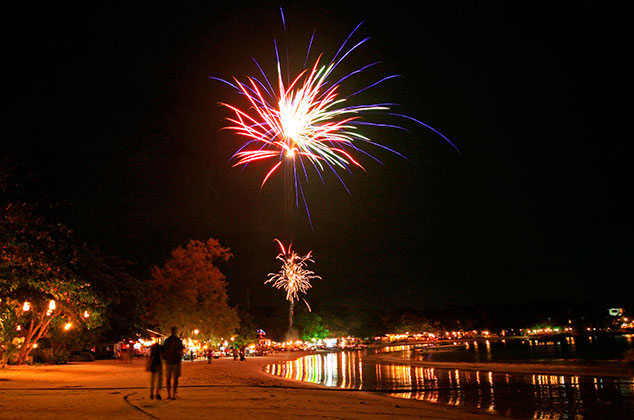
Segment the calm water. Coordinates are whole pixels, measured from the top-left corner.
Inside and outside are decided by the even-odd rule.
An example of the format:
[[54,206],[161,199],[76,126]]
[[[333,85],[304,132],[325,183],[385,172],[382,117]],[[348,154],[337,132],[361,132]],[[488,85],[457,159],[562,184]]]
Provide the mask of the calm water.
[[[556,339],[527,340],[523,339],[513,339],[497,341],[472,341],[466,343],[467,347],[465,351],[434,353],[426,355],[416,354],[415,360],[454,362],[528,362],[539,363],[555,361],[559,364],[570,362],[579,363],[590,363],[613,360],[622,360],[624,352],[629,348],[634,347],[634,335],[607,336],[563,337]],[[412,356],[407,354],[400,354],[405,357]]]
[[[634,419],[634,377],[616,378],[596,376],[546,375],[536,374],[498,373],[484,370],[472,371],[385,363],[367,357],[376,351],[351,351],[313,354],[293,361],[267,366],[267,372],[282,377],[346,389],[379,391],[395,397],[485,409],[493,413],[519,418],[592,420],[597,419]],[[523,344],[519,341],[503,343],[496,342],[471,344],[469,349],[459,352],[432,354],[433,360],[520,361],[540,361],[556,359],[559,365],[564,358],[562,353],[579,360],[588,348],[577,339],[575,343],[569,343],[565,350],[562,344]],[[411,346],[388,347],[380,350],[407,360],[419,360],[424,357]],[[605,349],[613,349],[622,339],[617,339],[610,345],[606,345]],[[521,346],[536,346],[536,350],[526,350]],[[595,339],[595,349],[600,347]],[[609,350],[603,359],[608,359]]]

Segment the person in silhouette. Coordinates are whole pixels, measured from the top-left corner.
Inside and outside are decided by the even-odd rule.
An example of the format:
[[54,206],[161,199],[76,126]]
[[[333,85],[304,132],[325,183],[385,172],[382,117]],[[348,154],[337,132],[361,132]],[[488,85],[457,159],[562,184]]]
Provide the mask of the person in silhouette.
[[163,346],[164,348],[163,357],[165,361],[166,384],[168,399],[175,400],[179,381],[181,373],[181,365],[183,350],[184,348],[181,340],[177,335],[177,327],[174,325],[171,329],[171,334],[164,342]]
[[[162,384],[163,376],[162,355],[163,351],[163,347],[157,342],[152,345],[150,349],[150,354],[148,362],[148,369],[151,373],[150,394],[150,399],[154,399],[155,395],[157,400],[161,400],[160,392]],[[155,387],[156,389],[156,395],[155,392]]]

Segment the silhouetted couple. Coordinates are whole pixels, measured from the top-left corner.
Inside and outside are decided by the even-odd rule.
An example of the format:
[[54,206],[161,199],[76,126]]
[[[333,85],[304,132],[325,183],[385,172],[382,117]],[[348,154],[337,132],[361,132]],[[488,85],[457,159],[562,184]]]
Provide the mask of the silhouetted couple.
[[151,377],[150,398],[153,399],[155,395],[154,392],[156,382],[156,398],[161,399],[160,392],[162,381],[162,367],[161,358],[165,363],[166,384],[167,392],[167,398],[172,400],[176,399],[179,378],[181,374],[181,362],[184,347],[181,340],[177,335],[177,326],[171,327],[171,334],[164,342],[162,346],[156,343],[151,347],[149,364],[148,369],[151,373]]

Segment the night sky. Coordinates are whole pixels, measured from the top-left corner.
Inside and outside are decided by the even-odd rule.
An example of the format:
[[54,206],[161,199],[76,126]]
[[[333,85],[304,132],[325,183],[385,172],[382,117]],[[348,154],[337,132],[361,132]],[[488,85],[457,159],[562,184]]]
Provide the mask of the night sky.
[[[11,96],[10,126],[19,126],[14,134],[3,136],[4,150],[20,156],[44,174],[41,187],[50,197],[69,203],[66,220],[84,240],[137,262],[142,272],[165,261],[171,249],[192,239],[218,238],[235,256],[224,267],[233,304],[284,304],[282,293],[263,284],[269,273],[278,270],[276,239],[292,240],[297,251],[313,251],[315,262],[311,267],[320,277],[307,297],[314,310],[331,303],[380,308],[445,306],[451,304],[526,302],[538,298],[580,301],[595,297],[610,307],[628,303],[622,288],[632,280],[632,213],[631,127],[624,127],[631,110],[631,47],[626,12],[595,2],[572,2],[560,5],[549,2],[425,2],[415,8],[382,2],[283,2],[287,31],[283,31],[278,2],[234,3],[230,6],[174,6],[167,8],[118,6],[68,6],[24,7],[6,15],[10,36],[5,38],[5,66],[11,74],[3,81]],[[409,161],[377,148],[367,148],[381,163],[359,156],[368,173],[356,169],[342,176],[351,194],[331,175],[312,178],[306,189],[314,229],[302,210],[290,221],[284,212],[281,176],[259,189],[267,166],[232,168],[230,157],[242,141],[222,128],[229,113],[218,102],[241,102],[231,88],[208,77],[241,78],[259,73],[252,57],[271,75],[275,73],[273,38],[300,68],[312,31],[316,31],[312,58],[322,51],[329,60],[350,32],[363,21],[355,40],[372,39],[341,64],[339,75],[378,60],[382,64],[352,80],[346,93],[392,74],[402,75],[364,93],[363,101],[399,103],[397,111],[419,119],[447,135],[460,149],[460,154],[432,131],[407,121],[395,120],[409,130],[367,129],[373,139],[406,155]]]

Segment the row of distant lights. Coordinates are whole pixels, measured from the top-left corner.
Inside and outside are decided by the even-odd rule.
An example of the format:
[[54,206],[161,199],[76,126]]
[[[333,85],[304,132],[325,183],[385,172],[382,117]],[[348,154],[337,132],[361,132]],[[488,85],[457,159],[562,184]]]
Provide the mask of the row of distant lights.
[[[438,336],[433,333],[428,333],[428,332],[412,334],[409,332],[398,334],[393,334],[389,333],[385,335],[388,339],[393,340],[402,340],[410,338],[419,339],[431,338],[432,339],[437,338],[441,338],[443,334],[441,332]],[[451,338],[458,338],[467,335],[479,334],[480,335],[487,336],[491,335],[489,331],[483,331],[473,330],[471,331],[457,331],[445,332],[444,335]],[[384,337],[379,336],[374,339],[379,340]]]
[[[295,341],[288,341],[274,344],[281,347],[291,347],[293,346],[311,348],[311,347],[324,346],[330,348],[336,347],[339,340],[344,347],[350,341],[354,341],[350,337],[338,339],[337,338],[315,339],[311,339],[311,341],[303,341],[299,340]],[[196,347],[208,348],[210,345],[201,343],[194,339],[187,338],[184,339],[186,347],[191,348],[198,348]],[[148,340],[139,337],[138,343],[133,346],[138,349],[142,347],[149,347],[153,344],[158,341],[155,337]],[[229,345],[229,341],[225,340],[221,337],[221,343],[219,347],[221,351],[225,350]],[[247,347],[251,349],[255,349],[257,345],[253,344]],[[235,337],[230,337],[231,344],[235,341]],[[193,330],[194,334],[199,334],[198,330]],[[269,341],[269,345],[274,343]]]
[[[186,348],[193,350],[199,348],[208,349],[212,345],[190,338],[183,339]],[[159,341],[159,339],[152,337],[151,339],[147,340],[140,338],[132,345],[136,350],[140,350],[142,348],[146,348],[150,347],[155,343]],[[218,350],[223,351],[227,349],[230,342],[221,337],[221,344]],[[200,330],[196,329],[192,331],[194,335],[200,334]],[[249,349],[254,350],[256,346],[255,344],[248,346]],[[230,338],[232,344],[235,340],[235,336]],[[134,343],[131,340],[130,343]]]
[[[311,341],[303,341],[299,340],[295,341],[291,340],[275,344],[282,347],[303,346],[308,348],[317,346],[336,347],[338,342],[341,341],[341,345],[343,346],[347,345],[349,341],[355,341],[350,337],[338,339],[337,338],[315,339],[311,339]],[[155,337],[148,340],[141,338],[138,339],[139,347],[135,343],[135,348],[145,347],[149,347],[153,344],[158,341]],[[186,338],[184,340],[187,347],[199,347],[208,348],[208,344],[203,344],[194,339]],[[222,350],[226,349],[229,345],[229,341],[221,337],[221,343],[219,349]],[[231,344],[235,341],[235,337],[230,337]],[[200,333],[197,329],[192,332],[196,335]],[[254,344],[249,346],[249,348],[255,349],[256,345]],[[269,345],[274,343],[269,340]]]
[[[46,314],[49,317],[57,307],[55,300],[50,300]],[[28,312],[31,308],[31,304],[27,301],[25,301],[22,308],[22,312]],[[71,322],[68,322],[63,326],[64,330],[68,330],[73,327]],[[83,313],[84,318],[88,318],[90,315],[87,310]],[[21,326],[19,324],[16,329],[19,331],[21,330]]]
[[[539,329],[527,330],[528,334],[534,335],[535,334],[547,334],[558,333],[561,331],[563,331],[559,328],[547,328],[543,329]],[[566,327],[562,329],[564,332],[572,332],[574,328],[570,327]]]

